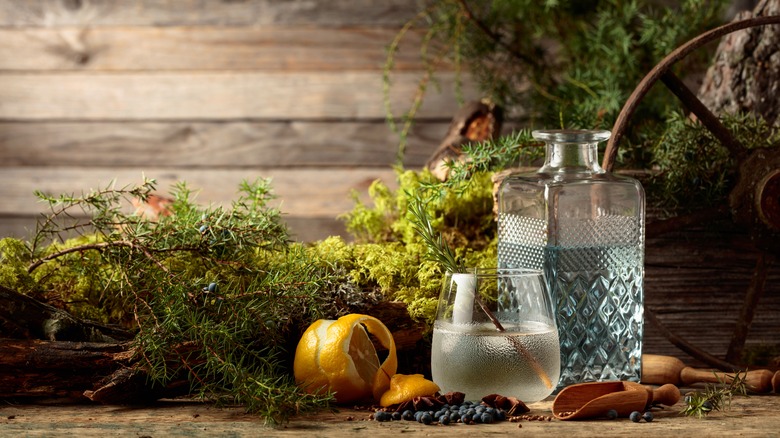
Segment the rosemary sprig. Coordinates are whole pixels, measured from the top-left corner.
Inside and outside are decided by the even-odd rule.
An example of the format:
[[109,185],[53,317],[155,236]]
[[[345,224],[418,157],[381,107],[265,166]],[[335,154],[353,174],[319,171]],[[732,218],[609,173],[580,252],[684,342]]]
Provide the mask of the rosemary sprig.
[[417,194],[411,194],[407,192],[409,200],[408,210],[412,216],[411,224],[413,228],[422,239],[426,245],[427,249],[426,255],[429,260],[440,263],[447,272],[463,272],[465,267],[458,259],[456,255],[444,239],[442,235],[434,230],[432,223],[427,211],[427,201]]
[[686,407],[680,413],[681,415],[692,416],[699,418],[707,416],[710,412],[724,410],[729,408],[732,397],[736,395],[747,395],[747,390],[745,380],[747,373],[738,372],[733,376],[727,375],[724,379],[718,378],[719,384],[706,385],[703,392],[696,391],[688,393],[685,397]]
[[[435,232],[426,208],[427,203],[420,196],[410,195],[409,210],[413,217],[412,226],[424,241],[427,247],[427,255],[430,260],[440,263],[449,273],[465,272],[465,266],[459,262],[455,254],[446,242],[441,234]],[[512,336],[507,336],[508,340],[522,357],[530,364],[547,388],[552,388],[552,381],[536,359],[529,351]],[[478,294],[474,294],[474,300],[495,326],[498,332],[506,332],[505,328],[485,304]]]

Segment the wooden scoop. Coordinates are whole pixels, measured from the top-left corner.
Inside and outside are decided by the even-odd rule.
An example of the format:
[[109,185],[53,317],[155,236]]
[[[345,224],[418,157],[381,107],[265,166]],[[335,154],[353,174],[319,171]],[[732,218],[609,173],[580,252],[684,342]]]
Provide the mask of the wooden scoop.
[[579,420],[593,418],[604,417],[609,410],[615,409],[620,417],[628,417],[632,411],[643,411],[652,401],[652,394],[642,384],[624,381],[613,381],[609,382],[593,382],[577,384],[566,387],[556,396],[552,406],[552,413],[559,420]]

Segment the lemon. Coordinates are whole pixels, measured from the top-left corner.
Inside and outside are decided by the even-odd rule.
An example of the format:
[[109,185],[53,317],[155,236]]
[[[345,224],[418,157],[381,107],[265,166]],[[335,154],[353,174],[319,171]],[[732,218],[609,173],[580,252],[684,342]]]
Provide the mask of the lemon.
[[[397,361],[395,344],[391,333],[382,322],[371,316],[359,314],[350,314],[335,320],[318,320],[308,327],[297,345],[293,367],[296,383],[307,392],[312,393],[334,392],[336,402],[341,403],[370,399],[379,400],[384,392],[390,387],[390,378],[397,371]],[[374,335],[384,347],[388,349],[388,355],[381,364],[373,344],[367,333]]]
[[380,405],[385,407],[406,402],[411,400],[416,397],[432,396],[440,391],[440,387],[432,381],[424,378],[423,374],[414,374],[408,375],[400,374],[396,374],[391,377],[389,388],[381,397],[380,401]]

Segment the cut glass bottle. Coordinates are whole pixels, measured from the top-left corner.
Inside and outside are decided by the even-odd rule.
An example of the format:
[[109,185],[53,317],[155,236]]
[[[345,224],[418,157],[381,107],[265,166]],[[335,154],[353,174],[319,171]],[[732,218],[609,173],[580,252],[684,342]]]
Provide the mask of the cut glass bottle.
[[561,345],[561,377],[558,388],[580,382],[610,380],[640,381],[643,325],[643,301],[645,201],[643,188],[637,180],[608,173],[598,165],[598,143],[609,139],[610,131],[546,130],[533,132],[533,137],[547,144],[545,164],[534,173],[510,175],[499,186],[498,249],[499,267],[544,269],[555,309]]

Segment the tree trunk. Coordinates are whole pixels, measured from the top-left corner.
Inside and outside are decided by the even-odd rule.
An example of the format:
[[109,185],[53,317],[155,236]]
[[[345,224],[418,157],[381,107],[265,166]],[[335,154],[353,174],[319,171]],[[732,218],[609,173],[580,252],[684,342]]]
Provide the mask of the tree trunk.
[[[718,46],[715,57],[704,78],[698,93],[699,98],[714,114],[734,114],[748,112],[762,117],[770,124],[778,124],[780,112],[780,26],[768,25],[745,29],[725,36]],[[752,12],[747,11],[737,14],[735,21],[755,16],[780,15],[780,0],[761,0]]]

